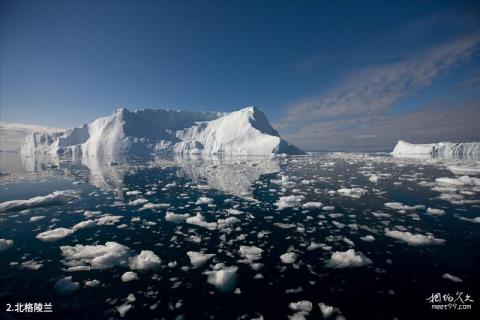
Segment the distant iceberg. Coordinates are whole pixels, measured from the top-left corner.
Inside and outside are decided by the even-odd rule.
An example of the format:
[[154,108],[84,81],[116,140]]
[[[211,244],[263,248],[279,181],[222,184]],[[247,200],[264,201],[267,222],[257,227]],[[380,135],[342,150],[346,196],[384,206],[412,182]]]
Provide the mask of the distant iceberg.
[[202,112],[193,112],[166,110],[142,110],[130,111],[124,108],[116,110],[112,115],[98,119],[88,124],[62,132],[50,133],[34,133],[26,137],[21,150],[23,154],[41,154],[107,158],[121,154],[146,155],[156,155],[164,153],[185,154],[220,155],[254,155],[287,154],[304,154],[301,150],[282,139],[277,131],[272,127],[263,113],[255,107],[248,107],[232,113]]
[[400,140],[396,145],[392,153],[393,155],[398,156],[420,155],[437,156],[475,156],[480,155],[480,142],[467,142],[461,143],[443,142],[427,144],[413,144]]

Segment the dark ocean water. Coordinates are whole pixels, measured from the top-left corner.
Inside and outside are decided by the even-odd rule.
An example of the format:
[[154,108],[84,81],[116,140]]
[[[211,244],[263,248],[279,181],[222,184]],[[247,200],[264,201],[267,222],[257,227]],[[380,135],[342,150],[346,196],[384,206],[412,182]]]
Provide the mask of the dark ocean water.
[[[318,303],[333,306],[337,310],[331,318],[362,319],[439,319],[478,318],[480,291],[480,224],[473,219],[480,216],[480,185],[476,185],[475,174],[469,174],[471,181],[463,184],[440,184],[434,180],[441,177],[459,178],[447,167],[476,165],[475,161],[462,160],[412,159],[396,159],[386,155],[318,154],[303,157],[176,159],[71,162],[63,160],[26,159],[10,162],[0,170],[11,174],[0,177],[0,202],[44,196],[58,190],[74,190],[79,194],[71,200],[20,210],[0,211],[0,238],[13,240],[14,245],[0,253],[0,298],[3,315],[15,318],[102,319],[121,317],[116,307],[126,304],[130,307],[124,318],[139,319],[268,319],[286,319],[296,313],[297,319],[323,319]],[[133,256],[148,249],[161,259],[160,267],[143,270],[130,270],[128,264],[120,263],[108,268],[69,272],[69,266],[60,246],[101,245],[112,241],[128,247]],[[235,290],[224,292],[207,281],[207,272],[214,270],[216,265],[237,266]],[[458,296],[470,295],[472,310],[433,310],[428,298],[436,293]],[[344,252],[350,249],[363,253],[372,263],[360,267],[330,268],[326,265],[334,252]],[[6,304],[52,302],[53,314],[19,314],[5,311]],[[42,232],[58,228],[71,228],[78,222],[93,220],[94,224],[50,243],[35,237]],[[387,229],[445,240],[440,244],[412,245],[404,241],[387,236]],[[184,221],[166,221],[166,212],[194,216],[199,212],[207,223],[217,223],[216,227],[209,228]],[[238,252],[241,246],[254,246],[264,250],[254,266],[245,262]],[[57,280],[70,276],[79,287],[72,292],[63,295],[53,288]],[[215,254],[205,265],[193,269],[187,251]],[[289,309],[290,302],[309,300],[313,307],[308,313]],[[279,198],[293,195],[299,201],[279,210]],[[294,263],[284,264],[279,257],[286,252],[293,252],[298,256]],[[126,271],[137,272],[139,280],[122,283],[121,277]],[[410,206],[404,211],[384,206],[391,201]],[[336,192],[343,188],[360,188],[358,196]],[[97,219],[107,215],[116,217],[111,224],[99,224]],[[427,213],[427,207],[444,210],[443,216]],[[442,276],[447,273],[459,277],[463,282],[454,282]],[[322,202],[318,208],[303,208],[307,202]],[[87,287],[84,282],[95,279],[100,283],[95,287]],[[227,226],[218,221],[229,217],[237,218]],[[440,198],[441,194],[457,195],[454,201]],[[145,203],[163,205],[156,208],[141,209]],[[311,243],[322,244],[319,248],[308,250]],[[374,241],[361,240],[367,235],[374,236]],[[142,204],[131,203],[139,198],[146,199]],[[127,297],[132,294],[135,300],[128,302]],[[374,173],[378,178],[377,182],[370,178]]]

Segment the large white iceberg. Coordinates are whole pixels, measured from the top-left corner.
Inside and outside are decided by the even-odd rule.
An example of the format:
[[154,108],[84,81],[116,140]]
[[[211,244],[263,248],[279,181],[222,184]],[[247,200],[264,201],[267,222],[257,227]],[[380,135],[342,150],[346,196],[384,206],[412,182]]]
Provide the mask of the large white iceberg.
[[427,144],[412,144],[405,141],[399,140],[391,154],[398,156],[407,155],[418,155],[441,156],[463,156],[480,155],[480,142],[465,142],[461,143],[443,142]]
[[248,107],[232,113],[196,112],[165,110],[142,110],[130,111],[124,108],[116,110],[112,115],[98,119],[81,127],[68,130],[64,133],[35,133],[27,136],[22,147],[22,154],[42,154],[80,156],[106,158],[122,154],[148,155],[165,153],[186,154],[257,155],[265,155],[283,153],[301,155],[302,151],[280,138],[279,134],[269,123],[265,115],[255,107]]

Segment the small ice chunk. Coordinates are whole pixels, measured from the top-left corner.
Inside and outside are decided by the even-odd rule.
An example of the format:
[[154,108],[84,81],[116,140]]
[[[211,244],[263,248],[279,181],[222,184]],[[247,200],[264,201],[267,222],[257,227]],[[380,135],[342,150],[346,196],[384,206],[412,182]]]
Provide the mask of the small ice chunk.
[[3,251],[8,249],[13,246],[14,242],[13,240],[7,239],[0,239],[0,251]]
[[122,282],[128,282],[136,280],[140,279],[139,278],[137,273],[130,271],[126,271],[128,272],[123,273],[121,277]]
[[71,276],[70,276],[59,279],[54,285],[54,290],[59,294],[64,295],[72,293],[78,289],[79,287],[79,283],[77,282],[73,282]]
[[13,200],[0,203],[0,212],[26,209],[34,207],[49,205],[65,202],[72,200],[79,197],[79,192],[75,190],[67,190],[63,191],[55,191],[52,193],[45,196],[38,196],[30,199],[24,200]]
[[153,252],[149,250],[142,250],[139,255],[135,256],[130,260],[129,265],[132,270],[153,270],[157,269],[160,265],[161,263],[161,259]]
[[166,212],[165,216],[165,220],[167,221],[174,222],[178,222],[187,220],[188,217],[189,219],[189,214],[178,214],[168,211],[170,212]]
[[372,260],[367,257],[360,252],[355,252],[355,249],[350,249],[344,252],[339,251],[333,252],[330,259],[326,262],[326,267],[331,268],[343,268],[360,267],[372,264]]
[[445,243],[445,239],[438,239],[431,235],[413,234],[407,231],[390,230],[386,228],[385,231],[385,235],[392,238],[403,241],[409,244],[414,246],[431,245],[441,245]]
[[68,236],[74,233],[74,230],[66,228],[60,227],[62,228],[58,228],[51,230],[46,231],[41,233],[36,236],[36,238],[42,241],[49,242],[53,242]]
[[450,280],[457,283],[463,282],[464,281],[460,278],[456,276],[452,275],[448,273],[446,273],[442,275],[442,278]]
[[325,304],[326,303],[319,303],[318,305],[322,314],[323,318],[326,319],[330,318],[336,311],[336,308],[333,307]]
[[85,281],[85,286],[88,287],[96,287],[101,283],[98,280],[94,279],[95,280],[91,280]]
[[197,268],[202,266],[203,265],[210,259],[214,256],[216,255],[212,254],[205,254],[200,252],[188,251],[187,254],[190,259],[191,265],[192,263],[193,268]]
[[366,242],[371,242],[375,240],[375,239],[372,235],[368,235],[366,236],[360,237],[360,239]]
[[293,302],[289,304],[289,309],[293,311],[301,311],[309,313],[312,310],[313,306],[311,302],[306,300],[301,300],[303,301],[294,302],[296,303]]
[[359,198],[368,192],[366,190],[362,188],[342,188],[336,191],[340,195],[352,198]]
[[34,216],[30,217],[29,221],[31,222],[35,222],[41,220],[45,218],[45,216]]
[[305,197],[301,195],[299,196],[293,195],[288,196],[280,197],[276,203],[275,202],[275,206],[277,206],[278,210],[281,210],[286,208],[290,208],[297,207],[304,201]]
[[431,207],[427,208],[427,213],[434,215],[444,215],[446,212],[444,210],[440,209],[430,208]]
[[292,252],[289,252],[282,254],[280,257],[281,262],[285,264],[293,264],[297,260],[298,256],[296,253]]
[[209,204],[213,203],[214,201],[213,199],[208,197],[202,197],[204,196],[200,197],[199,197],[195,203],[196,205],[200,205]]
[[125,265],[130,257],[131,253],[129,248],[118,243],[114,242],[106,242],[105,245],[82,245],[78,244],[74,246],[61,246],[62,255],[66,258],[65,264],[71,266],[79,266],[90,265],[92,269],[106,269],[118,265]]
[[307,202],[302,205],[302,208],[309,209],[317,208],[321,208],[323,204],[320,202]]
[[255,246],[240,246],[240,248],[238,252],[240,256],[246,259],[247,261],[252,262],[256,260],[261,259],[261,254],[262,256],[263,251],[262,249]]
[[237,278],[236,274],[238,269],[238,266],[222,266],[222,268],[218,270],[215,270],[207,272],[208,277],[207,282],[215,286],[219,290],[223,292],[229,292],[234,290],[236,286]]

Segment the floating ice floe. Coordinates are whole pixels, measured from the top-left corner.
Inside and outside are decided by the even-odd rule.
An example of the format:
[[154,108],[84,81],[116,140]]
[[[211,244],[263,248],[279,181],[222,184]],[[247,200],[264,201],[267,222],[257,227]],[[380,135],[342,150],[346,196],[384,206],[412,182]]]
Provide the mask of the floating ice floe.
[[254,261],[261,259],[261,256],[264,250],[255,246],[240,246],[240,248],[238,252],[241,257],[245,259],[238,262],[249,264],[250,267],[254,270],[258,270],[262,268],[264,264]]
[[239,215],[243,214],[243,212],[237,209],[230,208],[232,209],[226,209],[226,212],[231,215]]
[[36,222],[41,220],[45,218],[45,216],[32,216],[31,218],[30,216],[29,222]]
[[66,190],[62,191],[55,191],[52,193],[45,196],[39,196],[26,200],[12,200],[0,203],[0,212],[19,210],[21,210],[40,206],[51,205],[69,201],[79,197],[79,192],[75,190]]
[[55,229],[46,231],[38,234],[36,238],[42,241],[49,242],[53,242],[68,236],[74,233],[74,230],[66,228],[61,227]]
[[85,281],[85,286],[88,287],[97,287],[100,283],[101,282],[95,279],[91,280],[89,280]]
[[130,190],[132,191],[127,191],[126,194],[128,196],[133,196],[140,195],[143,193],[139,190]]
[[368,235],[366,236],[360,237],[360,239],[366,242],[371,242],[375,240],[375,239],[372,235]]
[[303,201],[304,201],[305,197],[301,195],[297,196],[295,195],[292,195],[288,196],[280,197],[276,203],[275,204],[279,210],[286,209],[284,208],[296,207],[300,206]]
[[451,172],[455,174],[472,175],[480,175],[480,167],[478,166],[471,167],[469,166],[449,166],[447,169],[451,171]]
[[333,314],[337,312],[337,309],[324,303],[319,303],[318,305],[322,315],[324,319],[326,319],[330,318]]
[[105,245],[82,245],[78,244],[74,246],[61,246],[60,249],[66,260],[66,264],[70,266],[81,266],[90,265],[92,269],[106,269],[111,268],[117,265],[126,265],[131,255],[130,249],[127,247],[115,242],[106,242]]
[[307,300],[303,300],[301,301],[295,302],[291,302],[288,307],[289,307],[290,310],[295,311],[303,311],[308,313],[312,311],[313,306],[311,302]]
[[135,256],[130,260],[129,265],[132,270],[138,270],[142,271],[149,270],[154,270],[160,267],[161,263],[161,259],[153,252],[149,250],[142,250],[139,255]]
[[36,270],[40,269],[43,265],[43,264],[38,262],[34,260],[23,261],[19,266],[19,268],[25,270],[23,269],[30,270]]
[[409,211],[413,210],[420,209],[424,208],[426,206],[420,205],[411,206],[398,202],[386,202],[388,203],[384,203],[384,206],[391,209],[402,211]]
[[186,219],[186,223],[190,224],[195,225],[206,228],[210,230],[215,230],[217,227],[217,223],[215,222],[206,222],[204,217],[201,213],[197,213],[197,215],[193,217],[190,217]]
[[231,226],[240,222],[240,221],[238,218],[234,217],[227,217],[229,218],[221,219],[217,220],[217,224],[219,229],[223,229]]
[[432,235],[413,234],[407,231],[390,230],[386,228],[385,231],[385,235],[392,238],[403,241],[409,244],[414,246],[433,245],[441,245],[445,243],[445,240],[436,238]]
[[76,231],[82,229],[95,226],[97,223],[95,221],[91,220],[86,220],[78,223],[73,226],[72,229]]
[[289,304],[289,309],[295,312],[297,312],[291,316],[287,317],[291,320],[302,320],[306,319],[305,316],[307,316],[311,311],[313,307],[311,302],[306,300],[302,300],[304,301],[293,302]]
[[216,255],[214,254],[205,254],[200,252],[188,251],[187,254],[193,267],[194,268],[198,268],[202,266],[203,265],[214,256]]
[[122,305],[118,306],[115,308],[119,314],[121,318],[125,317],[126,313],[134,306],[130,303],[133,302],[136,300],[136,299],[134,295],[133,294],[129,294],[126,299],[126,300]]
[[446,273],[442,275],[442,278],[458,283],[462,282],[464,281],[460,278],[456,276],[452,275],[448,273]]
[[298,256],[296,253],[292,252],[289,252],[282,254],[280,257],[281,262],[285,264],[293,264],[297,260]]
[[343,268],[360,267],[372,264],[372,260],[361,253],[363,252],[356,252],[353,248],[343,252],[339,251],[333,252],[330,258],[326,263],[326,267],[331,268]]
[[261,256],[264,250],[255,246],[245,246],[241,245],[239,250],[238,251],[239,255],[244,258],[248,261],[251,262],[261,259]]
[[13,246],[14,242],[13,240],[7,239],[0,239],[0,252],[8,249]]
[[302,208],[309,209],[317,208],[321,208],[323,204],[320,202],[307,202],[303,204],[302,203]]
[[128,282],[136,280],[140,279],[139,278],[137,273],[130,271],[126,271],[128,272],[123,273],[121,277],[122,282]]
[[463,217],[459,217],[460,220],[476,223],[480,223],[480,217],[471,218]]
[[329,251],[333,248],[330,246],[326,245],[322,243],[311,242],[307,248],[307,251],[312,251],[320,248],[326,251]]
[[143,198],[139,198],[132,201],[129,201],[128,204],[130,206],[135,206],[147,204],[149,201],[147,199]]
[[64,295],[72,293],[78,289],[79,287],[79,283],[77,282],[72,281],[72,277],[68,276],[60,279],[54,284],[54,290],[59,294]]
[[468,177],[470,176],[465,175],[457,178],[450,178],[446,177],[436,178],[435,181],[440,184],[446,185],[461,186],[480,186],[480,178]]
[[224,266],[220,264],[215,266],[214,270],[206,272],[207,276],[208,276],[207,280],[210,284],[214,285],[217,289],[223,292],[229,292],[234,290],[236,286],[237,279],[237,275],[236,275],[238,268],[237,266]]
[[123,217],[124,216],[116,216],[108,214],[105,214],[95,220],[97,226],[98,225],[112,225],[119,222]]
[[199,197],[195,203],[196,205],[200,205],[209,204],[213,203],[215,201],[211,198],[207,197]]
[[189,214],[178,214],[168,211],[170,212],[166,212],[165,216],[165,220],[167,221],[174,222],[179,222],[187,220],[190,217]]
[[353,198],[359,198],[368,192],[366,190],[362,188],[342,188],[336,191],[340,195]]
[[429,208],[431,207],[427,208],[427,213],[434,215],[444,215],[447,213],[443,210],[441,209]]
[[170,204],[166,203],[162,203],[156,204],[148,202],[149,203],[145,203],[142,208],[139,209],[139,211],[150,210],[156,210],[164,208],[166,208],[170,207]]

